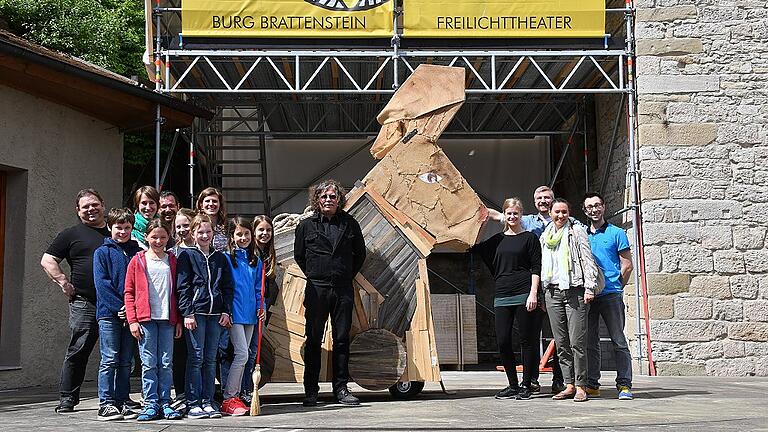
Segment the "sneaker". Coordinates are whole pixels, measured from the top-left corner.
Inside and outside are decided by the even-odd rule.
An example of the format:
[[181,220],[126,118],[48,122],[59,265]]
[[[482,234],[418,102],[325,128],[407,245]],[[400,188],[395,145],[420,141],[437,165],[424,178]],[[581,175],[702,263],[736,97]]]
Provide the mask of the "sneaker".
[[618,399],[621,400],[633,400],[633,395],[630,388],[626,386],[620,386],[619,389]]
[[562,382],[557,381],[553,381],[551,388],[551,392],[552,394],[556,394],[560,393],[566,389],[566,385]]
[[352,394],[346,386],[342,386],[336,393],[336,398],[339,404],[354,406],[360,405],[360,400]]
[[131,408],[128,406],[124,404],[121,411],[123,418],[123,419],[128,420],[136,419],[138,417],[139,413],[135,411]]
[[184,393],[178,395],[170,405],[174,410],[181,412],[185,411],[187,407],[187,403],[186,398]]
[[124,403],[124,405],[126,405],[131,408],[135,410],[138,410],[142,408],[142,404],[139,402],[133,400],[129,397]]
[[215,408],[210,404],[205,404],[202,408],[204,412],[208,415],[208,418],[221,418],[222,416],[221,412]]
[[519,387],[507,386],[507,387],[498,392],[495,396],[496,399],[513,399],[517,397],[520,391]]
[[162,411],[163,417],[167,420],[181,420],[183,417],[181,413],[174,409],[168,404],[163,406]]
[[221,412],[223,415],[234,416],[241,416],[246,414],[250,411],[241,400],[237,397],[232,397],[234,398],[227,399],[223,402],[221,408]]
[[55,408],[55,412],[58,413],[70,413],[74,412],[74,410],[75,404],[70,401],[66,400],[63,400],[59,402],[59,403]]
[[191,419],[204,419],[209,418],[209,414],[203,410],[203,408],[199,406],[195,406],[188,410],[187,417]]
[[541,387],[538,381],[536,380],[532,380],[529,387],[531,393],[539,393],[541,388]]
[[598,388],[586,387],[586,394],[590,397],[600,397],[600,389]]
[[515,399],[522,400],[527,400],[531,398],[532,394],[530,388],[525,386],[521,386],[518,394]]
[[137,417],[137,421],[150,421],[159,420],[163,418],[163,413],[159,406],[155,404],[148,404]]
[[122,420],[123,416],[120,410],[116,406],[112,405],[105,405],[100,407],[97,414],[97,419],[101,421],[105,421]]
[[318,393],[310,393],[305,395],[305,397],[302,404],[304,407],[313,407],[317,405],[318,403]]

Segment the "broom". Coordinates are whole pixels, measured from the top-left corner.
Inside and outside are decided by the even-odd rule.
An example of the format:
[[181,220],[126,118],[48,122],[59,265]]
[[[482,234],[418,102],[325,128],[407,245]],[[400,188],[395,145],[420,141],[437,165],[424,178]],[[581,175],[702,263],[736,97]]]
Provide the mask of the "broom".
[[[261,379],[260,364],[260,355],[263,327],[263,319],[258,319],[257,346],[257,350],[256,363],[252,374],[253,388],[252,398],[250,408],[250,416],[256,416],[260,415],[260,404],[258,392]],[[261,301],[259,307],[262,310],[265,300],[265,269],[264,262],[262,261],[261,284]]]

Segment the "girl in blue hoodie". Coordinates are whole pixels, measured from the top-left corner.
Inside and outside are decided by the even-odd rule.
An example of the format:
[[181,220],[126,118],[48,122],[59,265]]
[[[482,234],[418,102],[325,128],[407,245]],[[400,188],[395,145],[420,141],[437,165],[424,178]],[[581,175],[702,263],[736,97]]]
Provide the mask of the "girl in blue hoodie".
[[225,254],[214,249],[211,244],[214,234],[211,219],[206,215],[201,214],[194,217],[190,227],[197,247],[182,249],[178,258],[177,271],[178,303],[180,312],[184,318],[188,351],[186,394],[189,418],[220,418],[221,414],[213,405],[216,369],[216,355],[222,330],[230,325],[233,286],[231,269]]
[[232,345],[234,349],[234,358],[230,367],[226,383],[224,383],[224,400],[222,407],[222,414],[237,416],[246,414],[249,410],[239,397],[245,366],[248,359],[249,347],[259,320],[264,318],[265,313],[261,303],[261,286],[263,278],[264,267],[254,248],[254,236],[251,222],[244,218],[238,217],[233,220],[230,233],[230,251],[227,257],[232,271],[235,286],[232,307],[232,326],[229,332]]

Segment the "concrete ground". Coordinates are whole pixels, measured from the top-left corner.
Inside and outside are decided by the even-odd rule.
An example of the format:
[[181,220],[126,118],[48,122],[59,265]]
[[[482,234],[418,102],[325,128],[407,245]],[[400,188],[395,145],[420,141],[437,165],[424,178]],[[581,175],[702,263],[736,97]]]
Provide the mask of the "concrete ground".
[[[88,383],[77,412],[65,415],[53,413],[57,398],[55,390],[44,392],[37,388],[0,392],[0,431],[82,431],[87,430],[176,432],[198,430],[223,431],[255,430],[260,431],[351,430],[358,431],[463,430],[468,431],[568,429],[639,431],[644,430],[707,431],[768,431],[768,378],[665,377],[635,377],[635,401],[619,401],[612,385],[603,386],[603,397],[578,404],[571,401],[553,401],[548,394],[549,375],[542,376],[543,392],[529,401],[495,400],[492,395],[506,384],[504,374],[497,372],[443,372],[444,383],[451,394],[443,394],[438,383],[428,383],[423,393],[410,401],[396,401],[386,392],[369,392],[352,385],[353,391],[364,401],[360,407],[343,407],[332,402],[328,385],[323,386],[324,403],[313,409],[301,407],[302,389],[301,384],[269,384],[261,390],[262,416],[199,420],[163,421],[147,423],[124,421],[105,423],[96,420],[97,401],[94,383]],[[612,383],[613,375],[607,374],[603,379],[604,384]]]

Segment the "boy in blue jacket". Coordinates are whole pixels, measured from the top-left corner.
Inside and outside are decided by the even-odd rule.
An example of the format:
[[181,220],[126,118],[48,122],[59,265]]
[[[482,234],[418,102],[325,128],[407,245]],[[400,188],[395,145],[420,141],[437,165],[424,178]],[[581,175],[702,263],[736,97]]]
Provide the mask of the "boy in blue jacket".
[[133,214],[128,208],[112,208],[107,217],[107,222],[111,235],[94,253],[93,266],[97,300],[96,304],[101,356],[98,378],[99,408],[97,418],[104,421],[136,418],[137,414],[125,403],[129,396],[129,384],[131,364],[135,342],[125,321],[124,290],[126,271],[131,258],[141,249],[137,242],[130,239],[135,218]]

